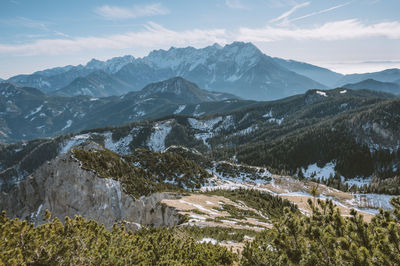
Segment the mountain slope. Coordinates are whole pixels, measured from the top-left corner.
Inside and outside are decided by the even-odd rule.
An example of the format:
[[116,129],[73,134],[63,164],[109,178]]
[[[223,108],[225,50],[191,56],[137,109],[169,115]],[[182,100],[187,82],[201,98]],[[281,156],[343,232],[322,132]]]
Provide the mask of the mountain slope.
[[320,67],[310,64],[293,60],[287,60],[279,58],[273,58],[275,62],[284,67],[290,70],[299,74],[307,77],[320,83],[328,86],[332,88],[337,84],[338,80],[340,80],[343,76],[342,74],[334,72],[328,69]]
[[[176,103],[183,103],[194,104],[202,102],[217,101],[225,100],[230,99],[238,99],[238,97],[232,94],[208,91],[200,89],[196,84],[179,77],[177,77],[164,81],[150,84],[143,88],[139,93],[130,93],[139,99],[152,98],[164,98]],[[129,93],[128,95],[125,97],[129,97]]]
[[[210,90],[232,93],[246,99],[262,100],[279,98],[305,92],[308,89],[325,89],[325,86],[305,77],[288,70],[274,62],[272,58],[263,54],[257,47],[250,43],[233,42],[234,43],[221,47],[217,45],[210,46],[202,49],[196,49],[191,47],[183,48],[172,48],[167,51],[163,50],[154,51],[142,59],[138,59],[135,63],[129,64],[124,67],[116,74],[120,79],[130,83],[139,85],[144,83],[148,83],[153,79],[164,79],[174,76],[181,76],[196,83],[201,87]],[[142,72],[135,74],[140,70]]]
[[346,84],[353,83],[357,83],[367,79],[373,79],[377,81],[384,82],[394,82],[400,78],[400,69],[388,69],[382,71],[369,73],[359,74],[352,74],[346,75],[341,79],[337,82],[336,86],[342,86]]
[[[140,147],[161,151],[172,145],[180,145],[198,150],[220,160],[231,160],[262,167],[269,167],[278,173],[294,174],[302,172],[310,166],[315,164],[322,168],[328,164],[340,175],[347,178],[375,176],[379,178],[391,177],[400,174],[400,138],[398,132],[400,132],[400,100],[389,94],[360,90],[351,90],[337,89],[323,92],[312,90],[307,93],[272,102],[260,103],[228,113],[199,118],[195,117],[173,116],[167,118],[130,124],[123,126],[89,130],[77,135],[61,137],[45,141],[32,141],[25,145],[17,144],[3,147],[0,160],[3,169],[10,169],[0,175],[9,180],[18,180],[32,169],[30,165],[43,163],[49,156],[66,152],[74,146],[88,140],[94,141],[117,153],[128,154]],[[20,165],[15,164],[17,156],[25,157],[32,152],[36,153],[34,163],[30,160]],[[37,155],[45,151],[46,155]]]
[[400,95],[400,85],[394,82],[385,82],[377,81],[373,79],[368,79],[357,83],[343,85],[344,88],[352,89],[356,90],[361,89],[365,89],[377,91],[386,92],[391,93],[396,95]]
[[132,87],[128,84],[118,79],[102,70],[97,70],[84,77],[78,77],[67,86],[63,88],[52,93],[51,94],[62,96],[66,96],[86,95],[94,97],[106,97],[116,95],[121,95],[128,92],[132,90]]
[[[180,78],[177,78],[148,86],[143,91],[130,93],[120,97],[94,98],[86,96],[64,97],[46,95],[38,90],[31,88],[19,88],[7,83],[0,83],[0,141],[6,143],[37,138],[50,137],[86,129],[108,126],[116,126],[130,122],[176,114],[197,116],[205,114],[210,114],[229,111],[253,104],[255,102],[240,100],[232,95],[201,90],[194,84]],[[164,93],[159,92],[168,88]]]

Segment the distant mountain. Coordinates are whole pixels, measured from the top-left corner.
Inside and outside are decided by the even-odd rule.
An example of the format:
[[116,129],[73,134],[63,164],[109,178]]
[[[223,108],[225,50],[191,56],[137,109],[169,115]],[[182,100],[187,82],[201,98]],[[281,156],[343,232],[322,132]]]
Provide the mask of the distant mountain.
[[0,77],[0,82],[3,81],[5,81],[1,78]]
[[327,87],[308,78],[293,72],[279,65],[270,57],[264,54],[256,47],[250,43],[235,42],[223,47],[215,45],[200,49],[196,49],[192,47],[182,48],[172,48],[167,51],[163,50],[153,51],[147,56],[123,67],[115,76],[128,83],[140,87],[151,81],[165,79],[174,76],[181,76],[196,83],[202,88],[235,94],[242,98],[258,100],[271,100],[305,92],[308,89],[326,89]]
[[310,64],[293,60],[287,60],[279,58],[273,58],[275,62],[284,67],[288,69],[301,75],[305,76],[318,82],[333,88],[337,83],[344,75],[337,73],[325,68],[320,67]]
[[336,85],[337,87],[345,85],[345,84],[356,83],[369,79],[373,79],[377,81],[386,82],[395,82],[395,81],[400,79],[400,69],[388,69],[382,71],[369,73],[359,74],[352,74],[346,75],[338,81]]
[[20,88],[8,83],[0,83],[0,142],[6,143],[36,138],[50,137],[71,132],[75,132],[86,129],[108,126],[116,126],[130,122],[177,114],[198,116],[208,114],[212,114],[230,111],[255,103],[251,101],[239,100],[236,96],[224,93],[211,92],[199,89],[196,85],[181,78],[175,78],[147,86],[142,91],[129,93],[120,97],[95,98],[87,96],[66,97],[47,95],[37,89],[24,87]]
[[[152,51],[147,57],[135,59],[130,56],[115,58],[106,61],[92,60],[84,66],[80,65],[75,67],[69,66],[37,72],[31,75],[20,75],[11,78],[7,81],[18,86],[26,86],[35,87],[47,92],[68,88],[64,92],[75,94],[82,93],[98,96],[105,95],[103,90],[100,95],[93,94],[99,90],[99,83],[94,90],[86,90],[91,83],[81,79],[94,71],[101,70],[130,85],[133,91],[139,90],[148,84],[179,76],[194,82],[204,89],[232,93],[246,99],[263,100],[275,99],[302,93],[309,89],[324,89],[328,87],[309,78],[291,71],[277,63],[270,57],[264,54],[256,47],[250,43],[235,42],[223,47],[216,44],[202,49],[196,49],[192,47],[180,48],[172,48],[167,51],[163,50]],[[106,95],[111,95],[125,89],[118,90],[114,87]]]
[[51,92],[66,87],[77,78],[84,77],[97,70],[102,70],[109,74],[113,74],[120,70],[125,65],[134,61],[134,57],[127,55],[129,56],[117,57],[108,60],[104,62],[93,59],[85,65],[59,67],[36,72],[29,75],[18,75],[10,78],[7,81],[19,87],[35,87],[40,89],[45,92]]
[[200,89],[197,85],[184,79],[180,77],[176,77],[168,80],[156,83],[149,84],[138,93],[130,93],[139,99],[158,98],[163,98],[171,101],[172,102],[185,104],[196,104],[202,102],[216,101],[220,101],[230,99],[238,99],[238,97],[232,94],[216,92],[208,91]]
[[343,85],[344,88],[353,89],[355,90],[364,89],[391,93],[396,95],[400,95],[400,84],[398,84],[394,82],[385,82],[377,81],[373,79],[369,79],[356,83]]
[[86,95],[94,97],[106,97],[116,95],[121,95],[130,91],[133,89],[132,86],[120,80],[114,76],[109,74],[102,70],[96,70],[85,77],[78,77],[67,86],[63,88],[50,93],[52,94],[62,96],[67,96]]

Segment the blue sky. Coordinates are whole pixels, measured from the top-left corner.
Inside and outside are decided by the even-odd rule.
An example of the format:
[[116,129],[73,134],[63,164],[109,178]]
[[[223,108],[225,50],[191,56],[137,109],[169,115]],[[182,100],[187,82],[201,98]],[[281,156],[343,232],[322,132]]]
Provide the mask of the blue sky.
[[303,61],[330,68],[343,73],[365,72],[400,66],[400,0],[394,0],[225,0],[201,0],[136,1],[118,0],[111,1],[93,0],[70,0],[66,1],[44,0],[0,0],[0,77],[5,78],[22,73],[29,73],[46,68],[58,66],[84,64],[92,58],[103,59],[129,54],[138,57],[146,56],[153,49],[167,49],[172,46],[179,47],[193,46],[200,48],[217,42],[222,45],[234,41],[251,41],[267,55]]

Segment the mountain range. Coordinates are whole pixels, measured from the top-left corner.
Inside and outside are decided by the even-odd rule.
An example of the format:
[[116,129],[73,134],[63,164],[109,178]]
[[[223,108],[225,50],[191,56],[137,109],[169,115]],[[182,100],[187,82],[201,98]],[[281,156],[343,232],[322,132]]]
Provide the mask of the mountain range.
[[[251,43],[236,42],[222,47],[216,44],[202,49],[196,49],[192,47],[182,48],[172,48],[167,51],[163,50],[152,51],[147,57],[135,59],[129,56],[114,58],[105,62],[93,60],[84,66],[69,66],[36,72],[31,75],[19,75],[6,80],[20,87],[28,86],[38,88],[46,92],[55,92],[61,95],[77,95],[84,94],[98,97],[103,96],[120,95],[129,91],[139,90],[148,84],[177,76],[181,76],[197,84],[204,89],[232,93],[244,98],[262,100],[280,98],[304,92],[308,89],[326,89],[327,87],[304,76],[298,74],[276,63],[274,59],[264,54]],[[93,74],[91,72],[101,70],[109,75]]]
[[340,86],[351,83],[356,83],[369,79],[373,79],[377,81],[384,82],[398,82],[400,78],[400,69],[388,69],[383,71],[360,74],[352,74],[346,75],[339,80],[337,81],[336,86]]
[[118,97],[95,98],[86,96],[67,97],[48,95],[35,88],[24,87],[20,88],[8,83],[0,83],[0,142],[12,142],[36,138],[51,137],[72,132],[99,127],[120,125],[125,123],[176,114],[193,115],[197,116],[231,110],[253,104],[254,102],[239,99],[231,94],[207,91],[201,89],[195,84],[178,77],[164,81],[150,84],[140,91],[128,93]]
[[400,80],[400,69],[393,69],[372,73],[343,75],[321,67],[302,62],[271,57],[263,53],[251,43],[236,42],[223,46],[217,44],[199,49],[191,47],[181,48],[171,48],[167,50],[154,50],[141,59],[130,56],[117,57],[104,61],[93,59],[85,65],[59,67],[36,72],[30,75],[18,75],[6,81],[20,87],[34,87],[53,95],[65,96],[88,95],[94,97],[118,96],[133,91],[138,91],[148,84],[180,76],[193,82],[203,89],[231,93],[245,99],[260,100],[271,100],[303,93],[310,89],[317,89],[321,90],[338,87],[351,83],[357,83],[367,79],[372,79],[383,82],[395,82]]
[[400,96],[400,84],[395,82],[385,82],[379,81],[372,79],[367,79],[356,83],[346,84],[342,86],[342,87],[355,90],[360,89],[366,89],[370,90],[386,92],[394,94]]

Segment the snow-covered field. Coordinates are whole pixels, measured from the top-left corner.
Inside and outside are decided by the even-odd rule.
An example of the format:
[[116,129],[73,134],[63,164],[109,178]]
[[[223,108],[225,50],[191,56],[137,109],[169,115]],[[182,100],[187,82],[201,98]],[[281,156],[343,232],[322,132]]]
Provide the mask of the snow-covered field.
[[335,174],[335,169],[334,171],[335,165],[333,162],[328,163],[322,167],[318,167],[316,163],[308,166],[307,169],[304,169],[303,167],[303,173],[306,178],[311,178],[313,177],[317,179],[321,179],[323,180],[327,179],[331,176],[334,176]]

